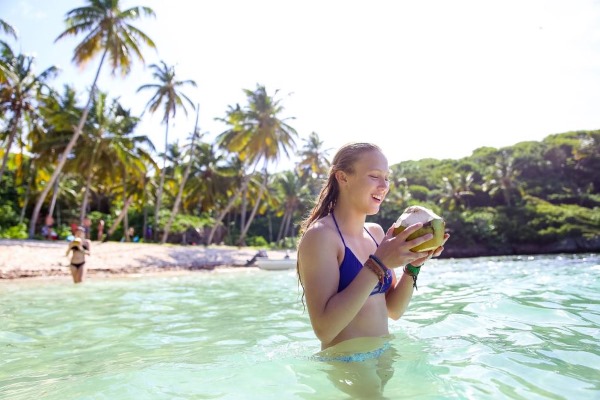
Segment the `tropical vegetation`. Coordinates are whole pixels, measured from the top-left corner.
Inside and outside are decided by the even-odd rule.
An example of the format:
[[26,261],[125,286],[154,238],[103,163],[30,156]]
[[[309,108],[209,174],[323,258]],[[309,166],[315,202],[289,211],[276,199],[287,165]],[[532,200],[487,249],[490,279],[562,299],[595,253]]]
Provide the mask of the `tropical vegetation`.
[[[187,113],[186,105],[198,115],[200,105],[184,93],[197,82],[177,76],[173,67],[163,60],[150,65],[154,81],[138,88],[138,97],[152,91],[146,111],[154,113],[160,110],[165,128],[165,149],[157,154],[153,142],[137,128],[143,115],[134,115],[128,107],[98,86],[97,77],[105,62],[113,72],[127,74],[134,59],[144,62],[143,50],[155,47],[151,38],[130,23],[155,14],[149,7],[138,7],[122,10],[118,0],[86,0],[86,5],[66,13],[66,29],[57,39],[84,34],[84,39],[74,50],[73,62],[82,65],[100,56],[96,77],[87,93],[79,93],[73,86],[53,87],[52,80],[59,72],[53,65],[35,71],[33,57],[17,53],[10,44],[18,35],[8,21],[0,21],[0,237],[42,239],[42,228],[48,223],[61,240],[70,234],[70,225],[91,221],[91,237],[97,238],[96,224],[102,219],[109,228],[99,240],[138,240],[162,243],[251,245],[294,248],[301,218],[310,210],[329,169],[333,150],[326,147],[316,131],[305,135],[293,127],[294,116],[285,115],[284,98],[259,83],[252,89],[241,89],[246,102],[230,104],[219,119],[226,127],[212,143],[205,140],[207,135],[196,126],[189,131],[187,144],[169,140],[169,132],[178,110]],[[370,219],[388,228],[408,205],[419,204],[429,207],[444,217],[451,236],[445,256],[600,251],[600,130],[567,132],[502,148],[480,148],[462,159],[404,161],[391,166],[390,191],[379,213]],[[285,157],[294,160],[295,167],[285,171],[277,166]],[[79,97],[88,97],[85,105],[78,102]]]

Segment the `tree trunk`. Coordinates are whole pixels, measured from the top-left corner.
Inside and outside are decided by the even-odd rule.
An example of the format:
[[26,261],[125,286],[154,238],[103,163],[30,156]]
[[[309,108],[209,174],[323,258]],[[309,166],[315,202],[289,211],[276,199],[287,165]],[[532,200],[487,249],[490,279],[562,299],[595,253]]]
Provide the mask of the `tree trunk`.
[[[125,241],[130,243],[131,239],[129,233],[129,228],[128,213],[126,212],[124,216],[123,222],[124,224],[124,233]],[[125,165],[123,167],[123,198],[125,198],[127,191],[127,178],[128,180],[127,169]]]
[[154,231],[155,241],[158,237],[159,227],[159,214],[161,205],[162,195],[165,177],[166,164],[168,145],[169,118],[168,113],[167,115],[165,135],[165,149],[163,157],[163,167],[161,171],[159,185],[156,198],[155,207],[155,213],[154,218],[155,224]]
[[114,232],[127,213],[130,205],[133,199],[133,196],[129,196],[126,201],[119,215],[115,221],[113,223],[103,241],[107,241],[108,239]]
[[266,188],[268,176],[266,170],[264,172],[262,185],[259,190],[259,193],[257,197],[256,202],[245,226],[244,226],[239,238],[238,243],[239,246],[245,246],[245,238],[251,224],[252,223],[258,209],[261,200]]
[[87,214],[89,194],[93,175],[93,168],[95,161],[100,141],[96,140],[93,151],[89,167],[87,172],[86,183],[82,202],[82,206],[80,212],[80,224],[83,225],[84,218]]
[[59,179],[56,179],[54,183],[54,188],[50,206],[49,208],[48,215],[52,216],[53,215],[58,195],[59,189]]
[[281,221],[280,227],[276,241],[278,243],[281,241],[285,234],[285,226],[286,228],[289,213],[289,209],[287,205],[286,204],[284,214]]
[[142,231],[140,235],[140,238],[146,239],[147,223],[147,216],[148,214],[146,205],[147,193],[147,178],[145,174],[144,173],[143,184],[143,193],[142,197],[143,213],[143,224]]
[[93,99],[96,88],[96,84],[105,58],[107,53],[106,49],[103,54],[91,88],[88,100],[80,120],[67,146],[59,158],[59,161],[50,179],[47,183],[44,189],[40,195],[37,201],[32,214],[29,226],[29,238],[33,238],[38,217],[44,202],[52,186],[58,177],[60,175],[69,155],[82,132],[83,127],[87,119],[89,113],[89,109]]
[[31,192],[31,188],[32,172],[34,164],[34,160],[30,160],[28,164],[28,170],[26,175],[27,177],[27,187],[25,195],[23,207],[22,207],[19,219],[19,224],[24,222],[24,220],[27,207],[30,198]]
[[284,238],[291,236],[294,236],[291,231],[291,229],[293,226],[292,222],[294,213],[295,212],[295,208],[293,205],[289,211],[288,218],[286,222],[286,226],[284,232]]
[[20,107],[16,112],[13,118],[13,122],[10,133],[8,138],[8,142],[5,151],[0,169],[0,184],[2,181],[4,172],[8,159],[11,147],[17,132],[19,123],[18,122],[20,118],[21,112]]
[[218,227],[224,218],[233,206],[243,191],[240,189],[231,197],[227,205],[221,212],[217,218],[213,227],[210,232],[207,242],[207,246],[211,244],[215,233]]

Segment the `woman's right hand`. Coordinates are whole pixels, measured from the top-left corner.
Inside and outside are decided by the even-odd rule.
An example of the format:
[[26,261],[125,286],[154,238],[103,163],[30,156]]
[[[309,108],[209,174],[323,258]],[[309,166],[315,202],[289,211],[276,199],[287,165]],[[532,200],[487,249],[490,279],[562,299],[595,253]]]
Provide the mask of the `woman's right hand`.
[[407,241],[408,237],[424,225],[421,223],[417,223],[410,226],[394,237],[394,224],[389,228],[384,238],[375,252],[375,256],[379,258],[388,268],[393,268],[405,265],[415,260],[428,256],[430,252],[414,252],[409,250],[433,238],[433,234],[430,233],[414,239]]

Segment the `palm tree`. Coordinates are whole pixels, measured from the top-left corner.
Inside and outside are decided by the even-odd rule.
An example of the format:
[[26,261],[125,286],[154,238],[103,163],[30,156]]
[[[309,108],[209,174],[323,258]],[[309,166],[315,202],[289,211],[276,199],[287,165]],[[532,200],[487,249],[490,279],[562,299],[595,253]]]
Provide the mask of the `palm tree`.
[[484,178],[484,183],[482,186],[483,192],[488,192],[490,196],[494,196],[496,193],[501,192],[503,196],[505,205],[509,207],[512,205],[512,195],[514,192],[519,190],[520,185],[518,181],[519,172],[515,169],[515,160],[511,155],[504,151],[502,151],[497,157],[495,164],[489,167],[488,173]]
[[[13,52],[9,45],[4,41],[0,39],[0,53],[2,53],[3,57],[0,57],[0,83],[6,82],[7,76],[10,72],[7,63],[7,61],[4,56],[6,54],[12,54]],[[16,39],[19,37],[15,28],[4,20],[0,18],[0,30]]]
[[[230,125],[230,129],[224,132],[216,138],[219,145],[231,152],[238,153],[247,166],[252,167],[252,172],[245,177],[249,177],[257,168],[258,164],[262,162],[263,183],[256,199],[255,207],[249,219],[245,224],[245,204],[246,196],[242,196],[242,217],[241,232],[238,245],[243,245],[245,237],[259,203],[265,190],[268,177],[268,167],[271,162],[276,163],[284,153],[289,158],[291,150],[295,149],[296,130],[286,123],[287,118],[281,119],[279,116],[284,109],[279,100],[275,98],[278,92],[272,97],[268,95],[265,86],[258,85],[254,91],[244,89],[249,104],[245,107],[229,107],[226,118],[220,120]],[[240,192],[245,193],[247,186],[247,179],[244,179]]]
[[10,24],[4,20],[0,18],[0,30],[16,39],[18,38],[18,34],[16,29]]
[[184,206],[190,207],[194,207],[200,212],[214,210],[220,198],[228,198],[228,188],[232,185],[232,177],[239,173],[239,169],[233,160],[233,155],[219,151],[216,145],[212,143],[201,142],[196,144],[197,162],[193,164],[189,187],[190,191],[185,198]]
[[57,74],[58,69],[53,66],[48,68],[37,76],[34,71],[34,57],[23,55],[14,55],[10,49],[6,49],[5,54],[7,62],[6,66],[9,73],[5,75],[7,79],[5,84],[0,87],[0,113],[9,113],[10,117],[8,124],[8,134],[7,143],[0,168],[0,182],[2,181],[5,168],[14,139],[21,133],[24,122],[28,119],[34,118],[37,113],[37,98],[47,86],[46,82]]
[[277,176],[275,182],[275,186],[278,197],[282,199],[283,213],[281,225],[277,238],[277,243],[289,235],[293,235],[292,229],[293,225],[293,218],[296,211],[307,198],[312,198],[308,187],[305,185],[297,174],[291,171],[285,171]]
[[311,193],[315,196],[317,195],[327,174],[330,164],[328,157],[328,153],[332,150],[331,148],[323,149],[324,142],[320,138],[316,132],[312,132],[307,139],[303,139],[304,144],[298,155],[300,159],[296,166],[303,184],[308,186]]
[[442,179],[443,183],[442,187],[443,193],[439,201],[440,205],[445,205],[448,210],[452,211],[457,208],[464,210],[466,198],[474,196],[474,194],[471,188],[473,184],[473,172],[469,172],[468,174],[455,173],[453,177],[449,178],[445,176]]
[[142,62],[145,62],[140,49],[142,43],[155,48],[154,42],[144,33],[129,23],[143,16],[155,16],[154,11],[148,7],[133,7],[121,11],[119,0],[87,0],[88,6],[76,8],[68,12],[65,21],[68,28],[57,37],[56,41],[82,33],[86,33],[85,39],[75,48],[73,60],[78,66],[84,66],[94,57],[101,53],[101,59],[93,81],[87,103],[80,120],[67,146],[64,150],[52,175],[38,199],[33,211],[29,228],[29,238],[33,237],[39,213],[48,193],[61,172],[81,132],[87,118],[96,87],[97,81],[104,62],[107,56],[113,76],[118,69],[124,77],[130,72],[133,54]]
[[200,134],[198,130],[199,104],[196,109],[197,111],[196,121],[194,129],[192,133],[191,142],[189,152],[189,158],[184,174],[183,178],[181,180],[178,192],[173,207],[171,214],[167,223],[165,226],[163,236],[161,242],[162,245],[166,242],[169,232],[171,226],[174,219],[178,212],[182,197],[184,188],[191,172],[192,166],[195,161],[195,151],[196,147],[195,145],[196,139],[200,139]]
[[316,132],[312,132],[307,139],[303,139],[304,144],[298,155],[301,158],[296,167],[301,171],[301,176],[303,177],[311,176],[316,179],[319,179],[325,176],[330,165],[328,158],[328,154],[332,148],[324,149],[323,148],[324,143]]
[[155,90],[154,94],[145,107],[153,114],[162,106],[164,107],[163,122],[166,126],[165,133],[165,151],[163,159],[163,167],[161,171],[159,185],[155,205],[155,232],[158,232],[159,220],[159,215],[162,193],[164,185],[166,162],[166,156],[168,149],[168,144],[169,122],[171,117],[175,117],[178,108],[182,108],[187,116],[187,110],[184,104],[184,99],[194,110],[194,103],[184,94],[179,90],[182,86],[190,85],[197,88],[196,82],[192,80],[188,80],[180,81],[176,80],[175,68],[167,65],[164,61],[160,61],[160,65],[153,64],[149,67],[153,70],[153,77],[159,82],[152,84],[145,84],[138,88],[137,92],[149,89]]
[[[116,98],[109,103],[107,97],[107,93],[98,92],[93,102],[93,111],[88,120],[91,124],[86,130],[87,135],[83,136],[84,140],[80,141],[75,152],[80,155],[74,159],[77,166],[74,170],[83,171],[86,181],[80,216],[81,223],[86,215],[89,195],[92,190],[92,178],[107,179],[115,175],[114,167],[117,161],[121,159],[126,171],[132,167],[136,158],[147,159],[151,157],[142,148],[154,149],[153,145],[145,135],[131,136],[140,119],[131,115],[130,111],[125,109]],[[127,171],[126,175],[131,175],[133,171]],[[124,157],[118,156],[125,153]]]
[[109,197],[122,199],[123,205],[119,216],[111,226],[104,240],[108,240],[123,220],[125,236],[127,239],[128,221],[128,208],[135,202],[144,201],[145,189],[147,182],[146,176],[149,168],[158,168],[149,152],[154,150],[152,142],[144,135],[132,135],[140,118],[131,116],[129,111],[117,106],[114,121],[110,124],[110,128],[102,139],[101,150],[98,155],[95,172],[98,185],[106,190]]

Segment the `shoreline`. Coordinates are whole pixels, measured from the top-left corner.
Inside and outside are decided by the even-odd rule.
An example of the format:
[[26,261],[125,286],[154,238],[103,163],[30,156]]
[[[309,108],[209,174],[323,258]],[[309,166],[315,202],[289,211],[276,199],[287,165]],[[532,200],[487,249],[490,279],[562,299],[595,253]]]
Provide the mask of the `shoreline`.
[[[245,267],[246,263],[258,252],[256,248],[227,246],[187,246],[170,244],[107,242],[91,241],[91,256],[86,256],[87,276],[107,278],[128,275],[185,274],[199,271],[232,270],[258,268],[251,266]],[[65,256],[68,242],[62,241],[20,240],[0,239],[0,281],[5,280],[44,278],[71,276],[69,268],[70,258]],[[267,250],[269,258],[277,259],[285,257],[285,250]]]

